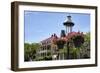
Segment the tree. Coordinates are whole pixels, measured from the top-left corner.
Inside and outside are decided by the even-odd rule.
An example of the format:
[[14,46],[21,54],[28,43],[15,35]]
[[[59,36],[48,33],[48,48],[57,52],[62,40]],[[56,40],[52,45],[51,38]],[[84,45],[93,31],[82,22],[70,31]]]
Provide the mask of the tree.
[[31,48],[29,43],[25,43],[24,46],[24,61],[29,61],[30,55],[29,56],[30,52],[30,48]]
[[85,41],[83,45],[81,47],[83,53],[82,54],[82,58],[90,58],[90,40],[91,42],[90,36],[90,32],[89,32],[85,34],[84,37]]
[[30,43],[25,43],[24,46],[24,55],[25,61],[29,61],[32,60],[32,61],[36,59],[36,51],[39,47],[40,49],[40,44],[39,43],[35,43],[29,44]]
[[86,42],[90,42],[90,32],[89,32],[87,33],[86,33],[84,37],[85,41]]

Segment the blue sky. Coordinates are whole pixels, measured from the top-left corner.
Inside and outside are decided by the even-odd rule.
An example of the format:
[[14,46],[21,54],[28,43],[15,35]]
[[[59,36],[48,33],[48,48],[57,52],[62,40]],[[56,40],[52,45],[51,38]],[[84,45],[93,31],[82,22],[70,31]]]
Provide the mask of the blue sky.
[[56,12],[47,12],[31,11],[24,11],[24,36],[25,42],[30,43],[40,42],[40,41],[45,39],[49,37],[54,33],[55,33],[59,36],[61,32],[61,30],[66,30],[64,24],[63,26],[63,22],[68,18],[66,17],[70,14],[72,16],[72,20],[75,24],[73,28],[73,31],[89,32],[90,30],[90,15],[88,14],[72,13]]

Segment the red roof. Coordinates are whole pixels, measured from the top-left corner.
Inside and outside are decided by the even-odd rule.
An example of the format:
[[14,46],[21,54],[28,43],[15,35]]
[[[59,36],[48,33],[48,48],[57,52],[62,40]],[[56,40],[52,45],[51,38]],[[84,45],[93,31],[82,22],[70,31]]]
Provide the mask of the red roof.
[[82,35],[83,37],[83,33],[81,32],[70,32],[72,33],[67,33],[69,34],[64,37],[62,37],[58,38],[56,34],[55,34],[48,38],[40,42],[43,43],[50,42],[52,40],[55,44],[56,42],[61,40],[67,42],[68,40],[69,39],[73,37],[73,36],[77,36],[80,35],[78,36]]
[[48,42],[54,39],[58,39],[58,38],[56,34],[52,34],[54,35],[50,35],[52,36],[46,39],[41,41],[41,43],[44,43],[48,41]]

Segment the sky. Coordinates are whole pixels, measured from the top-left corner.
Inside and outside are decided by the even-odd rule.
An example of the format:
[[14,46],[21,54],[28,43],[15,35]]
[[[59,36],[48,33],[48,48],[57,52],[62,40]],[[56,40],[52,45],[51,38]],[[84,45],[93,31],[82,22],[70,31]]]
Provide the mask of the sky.
[[75,25],[73,27],[73,31],[77,32],[78,31],[85,32],[83,33],[91,31],[90,30],[90,14],[76,13],[59,12],[44,12],[40,11],[42,12],[38,11],[24,11],[24,42],[27,43],[37,43],[49,37],[54,33],[56,33],[58,37],[59,35],[60,37],[61,30],[65,30],[66,32],[66,29],[64,25],[63,26],[64,21],[67,21],[67,16],[70,15],[71,15],[72,19],[72,21]]

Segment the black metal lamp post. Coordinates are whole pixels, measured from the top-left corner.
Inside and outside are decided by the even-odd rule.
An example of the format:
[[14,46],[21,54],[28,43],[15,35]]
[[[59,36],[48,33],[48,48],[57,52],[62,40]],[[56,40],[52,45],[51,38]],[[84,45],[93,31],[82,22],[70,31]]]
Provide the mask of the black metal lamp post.
[[[68,17],[67,15],[67,22],[66,20],[63,24],[66,28],[66,34],[70,33],[71,31],[72,33],[72,28],[74,25],[74,24],[71,19],[71,18],[70,14]],[[69,45],[70,43],[68,41],[67,46],[67,59],[69,59],[70,54],[69,49]]]

